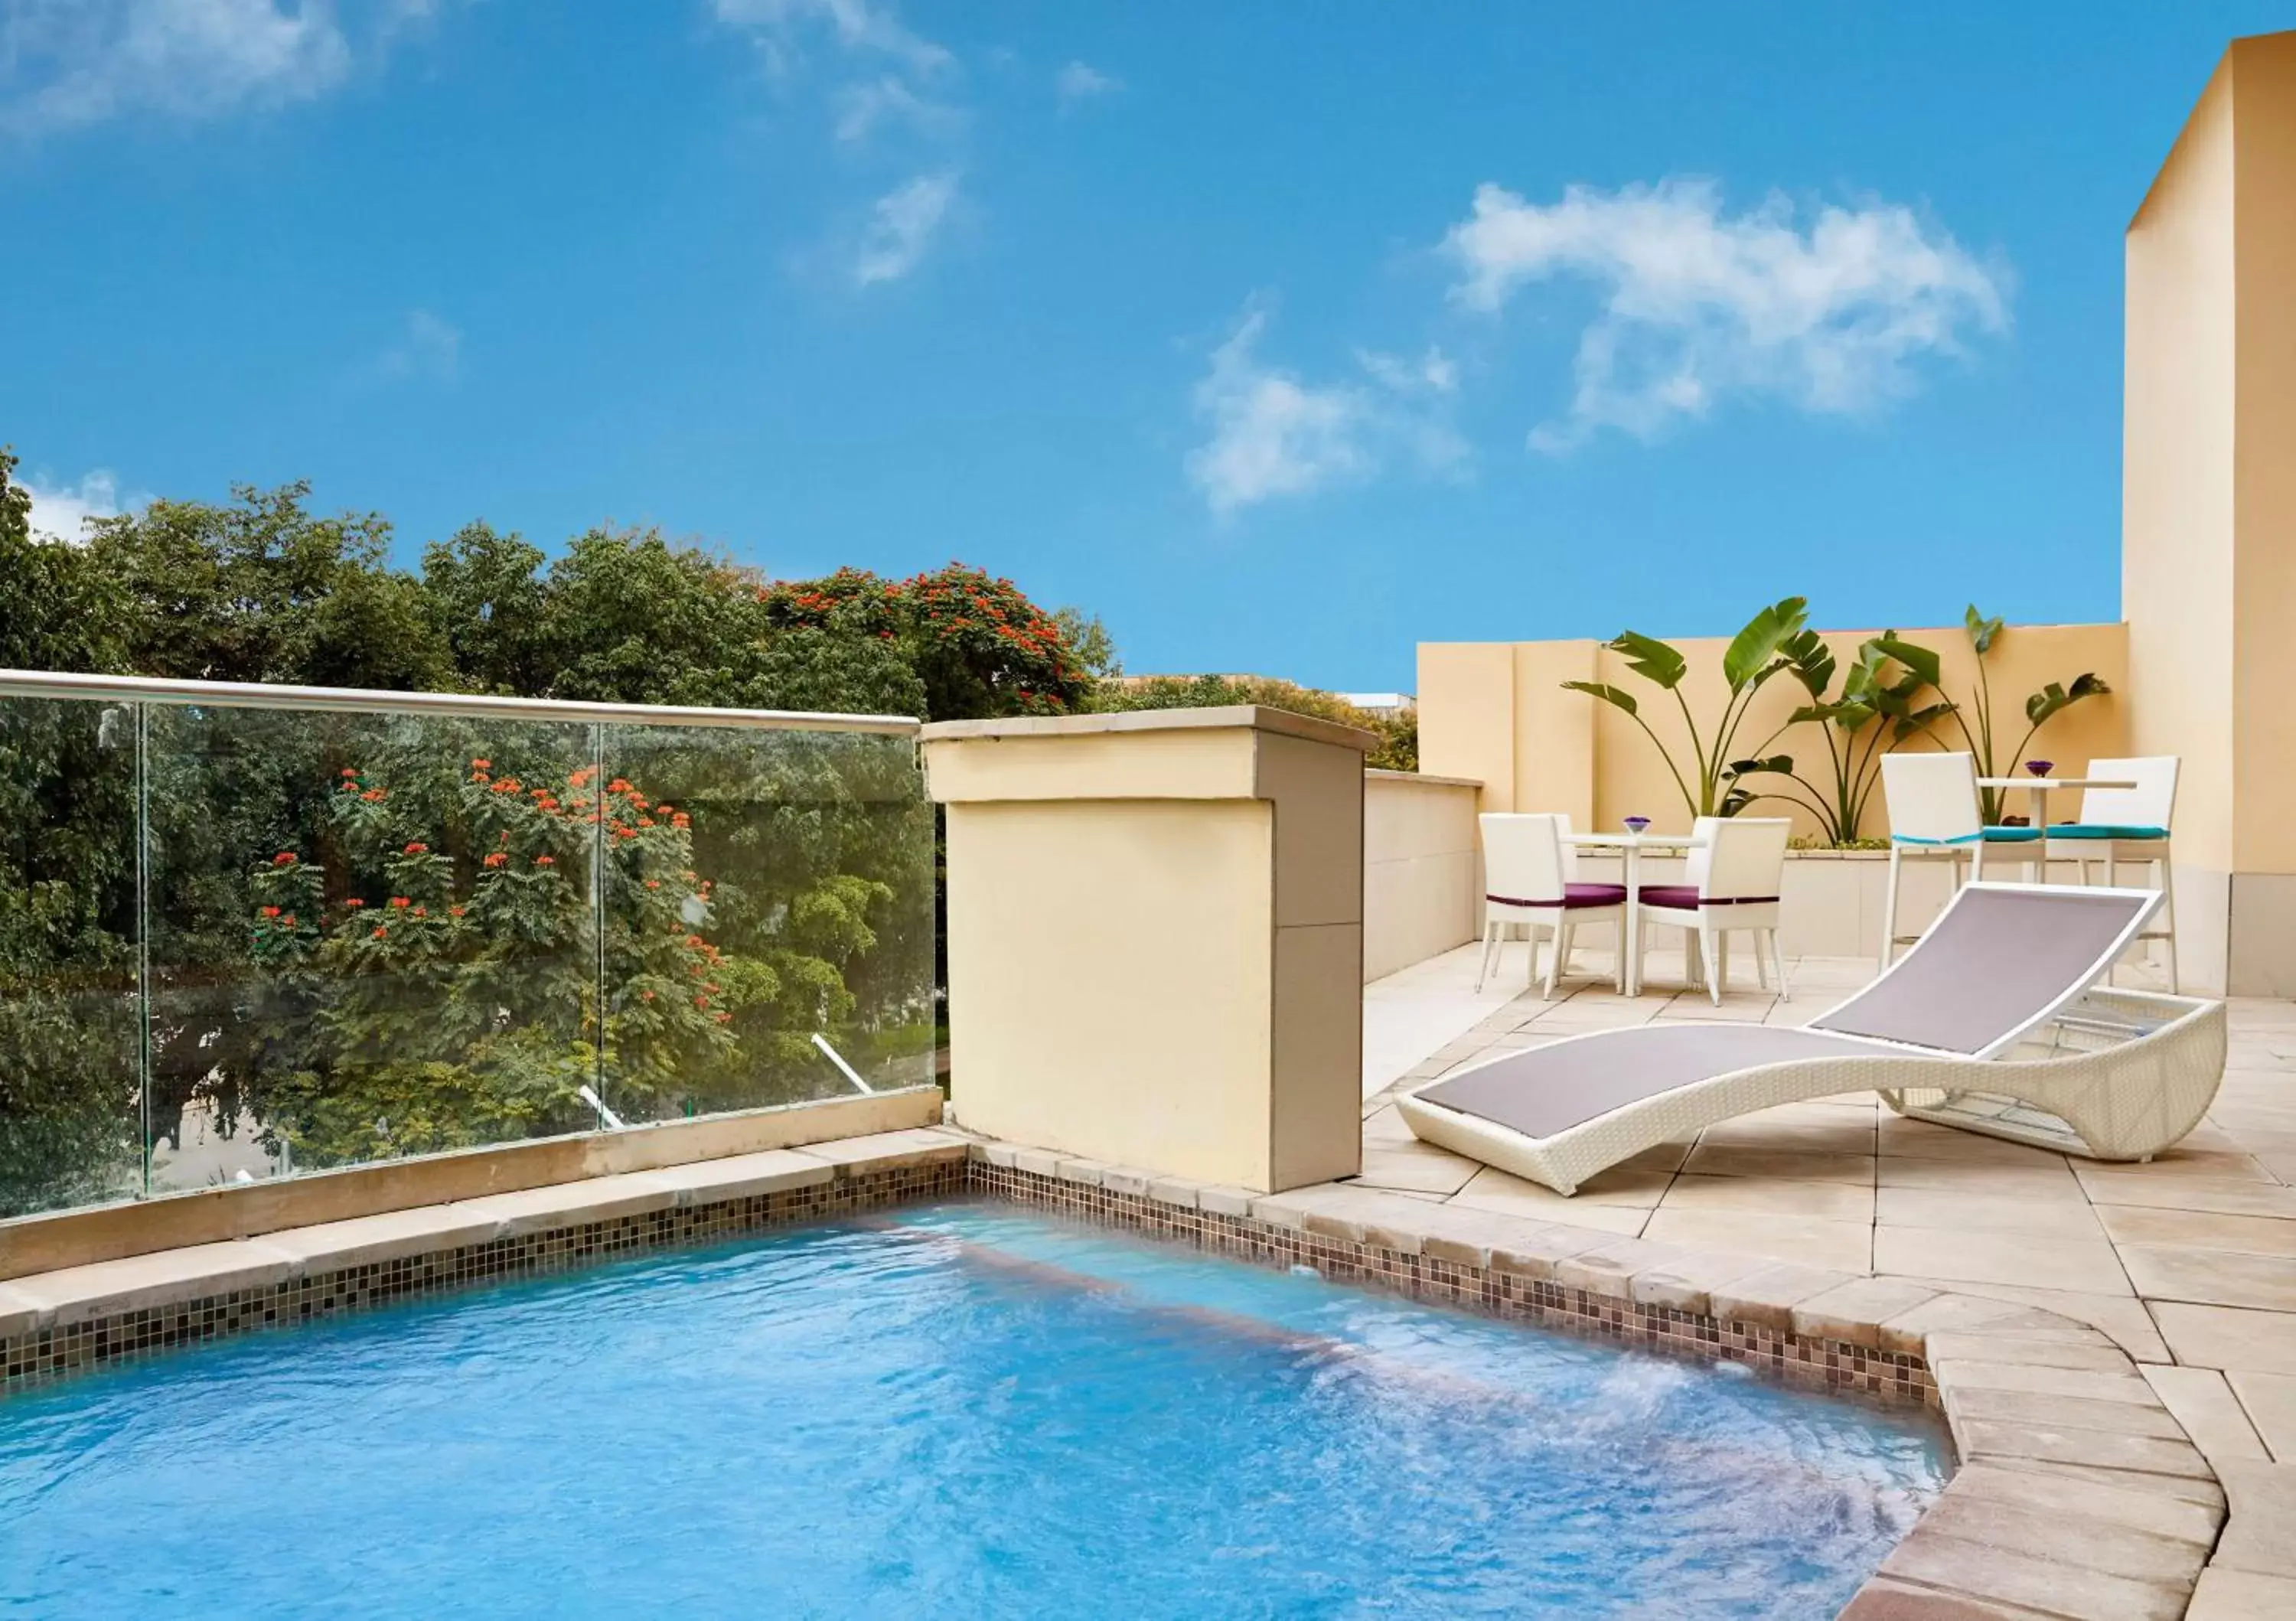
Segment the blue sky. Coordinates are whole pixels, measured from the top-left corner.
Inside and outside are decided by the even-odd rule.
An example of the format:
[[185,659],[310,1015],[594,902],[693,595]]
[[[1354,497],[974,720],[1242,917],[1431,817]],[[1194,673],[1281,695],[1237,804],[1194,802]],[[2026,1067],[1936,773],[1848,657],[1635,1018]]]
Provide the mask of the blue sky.
[[478,516],[549,545],[603,519],[656,524],[784,575],[853,564],[900,573],[961,557],[1104,617],[1133,670],[1245,669],[1344,688],[1409,687],[1418,640],[1726,632],[1763,600],[1800,592],[1828,626],[1950,623],[1969,597],[2016,620],[2118,617],[2121,232],[2226,39],[2285,23],[2285,7],[2228,4],[1427,5],[880,4],[878,0],[0,0],[0,419],[49,526],[153,494],[220,499],[232,482],[311,479],[320,505],[388,512],[403,557]]

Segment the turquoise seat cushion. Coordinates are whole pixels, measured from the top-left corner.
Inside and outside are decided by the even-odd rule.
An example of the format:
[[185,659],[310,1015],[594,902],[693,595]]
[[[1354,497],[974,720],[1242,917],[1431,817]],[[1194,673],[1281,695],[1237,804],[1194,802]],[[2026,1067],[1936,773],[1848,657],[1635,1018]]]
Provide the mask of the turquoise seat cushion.
[[2015,827],[1985,827],[1980,834],[1948,839],[1929,839],[1900,834],[1892,834],[1893,842],[1905,846],[1938,847],[1966,846],[1979,842],[1980,838],[1985,842],[2026,842],[2037,839],[2041,836],[2036,829]]
[[2164,827],[2119,824],[2065,823],[2052,826],[2046,831],[2050,839],[2144,840],[2147,839],[2166,839],[2169,831]]

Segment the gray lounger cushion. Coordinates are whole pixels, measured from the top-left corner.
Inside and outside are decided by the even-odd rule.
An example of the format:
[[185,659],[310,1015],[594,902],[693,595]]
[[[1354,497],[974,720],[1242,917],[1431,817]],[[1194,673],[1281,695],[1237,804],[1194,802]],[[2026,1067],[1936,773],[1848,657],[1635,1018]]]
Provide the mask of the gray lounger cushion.
[[1788,1027],[1715,1023],[1648,1025],[1567,1040],[1488,1062],[1416,1093],[1425,1101],[1481,1118],[1535,1139],[1544,1139],[1629,1104],[1708,1078],[1764,1065],[1875,1052],[1877,1044],[1851,1036]]

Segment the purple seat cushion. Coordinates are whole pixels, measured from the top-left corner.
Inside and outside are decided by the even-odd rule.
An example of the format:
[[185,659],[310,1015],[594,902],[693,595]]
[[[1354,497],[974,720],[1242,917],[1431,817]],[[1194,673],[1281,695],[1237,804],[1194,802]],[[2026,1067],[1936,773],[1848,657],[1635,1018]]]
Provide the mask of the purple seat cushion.
[[1693,910],[1706,906],[1720,907],[1776,904],[1777,896],[1745,896],[1702,899],[1696,886],[1677,884],[1641,885],[1638,893],[1641,904],[1646,906]]
[[1677,884],[1645,884],[1639,887],[1638,898],[1644,905],[1692,909],[1698,907],[1700,901],[1699,890],[1695,885]]
[[1489,894],[1486,900],[1501,905],[1548,908],[1559,906],[1570,909],[1618,905],[1625,902],[1627,891],[1621,884],[1570,882],[1567,884],[1565,896],[1559,900],[1550,897],[1522,897]]
[[1566,908],[1593,907],[1622,905],[1627,897],[1626,887],[1621,884],[1587,882],[1570,882],[1566,884],[1566,893],[1563,903]]

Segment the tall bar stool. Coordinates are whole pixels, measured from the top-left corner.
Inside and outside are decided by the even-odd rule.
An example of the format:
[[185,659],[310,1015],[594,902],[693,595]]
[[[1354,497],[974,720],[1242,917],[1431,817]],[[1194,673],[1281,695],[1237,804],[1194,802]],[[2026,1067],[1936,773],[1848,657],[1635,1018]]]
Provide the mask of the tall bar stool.
[[1890,843],[1880,966],[1888,969],[1897,945],[1915,943],[1920,936],[1898,934],[1897,915],[1903,863],[1907,860],[1942,857],[1951,862],[1954,888],[1963,883],[1961,861],[1968,859],[1968,881],[1981,880],[1988,847],[2029,846],[2020,857],[2029,871],[2040,851],[2041,833],[2031,828],[1988,827],[1983,823],[1973,757],[1968,753],[1891,752],[1882,757],[1883,792],[1890,825]]
[[2046,829],[2047,857],[2078,862],[2083,885],[2088,884],[2093,865],[2102,865],[2103,884],[2115,887],[2120,864],[2144,865],[2147,884],[2163,894],[2160,926],[2136,936],[2136,940],[2166,942],[2170,994],[2178,991],[2170,832],[2181,757],[2169,756],[2090,760],[2087,776],[2134,782],[2132,789],[2085,789],[2078,821]]

